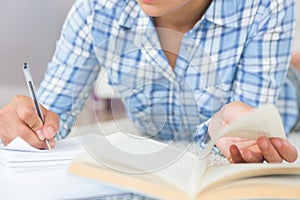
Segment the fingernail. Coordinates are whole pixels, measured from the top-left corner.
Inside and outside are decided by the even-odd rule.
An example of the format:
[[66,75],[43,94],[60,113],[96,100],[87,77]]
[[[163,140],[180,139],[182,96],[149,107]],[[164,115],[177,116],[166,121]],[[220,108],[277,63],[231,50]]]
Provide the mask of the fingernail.
[[267,149],[268,148],[268,144],[265,140],[263,141],[262,141],[260,145],[262,147],[260,148]]
[[232,146],[231,146],[230,150],[232,154],[236,154],[235,155],[239,153],[238,149]]
[[44,135],[43,135],[41,130],[37,130],[36,132],[39,139],[41,140],[45,140],[45,139]]

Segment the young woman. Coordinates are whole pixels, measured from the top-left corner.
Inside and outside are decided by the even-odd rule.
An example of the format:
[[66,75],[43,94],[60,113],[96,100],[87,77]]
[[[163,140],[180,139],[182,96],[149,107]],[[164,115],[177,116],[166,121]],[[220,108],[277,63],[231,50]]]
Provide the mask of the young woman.
[[[223,125],[229,124],[249,111],[263,104],[272,103],[277,105],[282,117],[287,135],[294,125],[298,116],[298,109],[296,93],[293,83],[286,78],[290,56],[292,35],[294,26],[294,1],[256,0],[241,1],[237,0],[225,1],[219,0],[107,0],[77,0],[70,12],[64,25],[53,59],[49,65],[39,91],[39,99],[44,108],[45,122],[43,126],[36,115],[30,99],[24,96],[18,96],[8,105],[2,108],[0,114],[0,129],[1,139],[5,145],[18,135],[22,137],[34,146],[41,148],[45,147],[43,140],[47,138],[55,145],[54,137],[56,133],[58,138],[66,137],[78,113],[81,109],[92,88],[101,68],[107,71],[109,82],[123,100],[129,116],[142,133],[164,140],[199,139],[199,144],[205,138],[216,135],[210,126],[212,120],[221,120]],[[292,163],[297,157],[297,150],[286,140],[262,137],[255,141],[233,138],[218,141],[217,146],[230,162],[280,162],[284,160]]]

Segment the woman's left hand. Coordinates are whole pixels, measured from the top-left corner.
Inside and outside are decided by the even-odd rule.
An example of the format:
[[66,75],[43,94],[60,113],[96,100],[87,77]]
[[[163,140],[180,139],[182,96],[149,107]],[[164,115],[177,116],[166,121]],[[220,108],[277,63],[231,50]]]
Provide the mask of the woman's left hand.
[[[232,163],[257,163],[265,161],[271,163],[279,163],[284,160],[288,162],[294,162],[297,158],[298,154],[296,149],[286,139],[274,138],[261,137],[256,140],[252,140],[240,138],[230,137],[223,137],[218,140],[216,144],[219,149],[226,158]],[[233,102],[224,106],[220,111],[215,114],[210,123],[209,128],[209,134],[215,134],[219,132],[219,130],[227,126],[235,120],[241,117],[250,111],[255,109],[241,102]]]

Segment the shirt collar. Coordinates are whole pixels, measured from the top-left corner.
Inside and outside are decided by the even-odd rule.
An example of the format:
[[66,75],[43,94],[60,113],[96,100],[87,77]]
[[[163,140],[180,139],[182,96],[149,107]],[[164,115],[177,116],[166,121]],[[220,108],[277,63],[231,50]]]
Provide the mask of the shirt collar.
[[235,27],[239,26],[240,14],[238,11],[239,7],[239,2],[237,2],[241,0],[213,0],[211,4],[206,12],[204,16],[205,19],[214,23],[222,26]]
[[136,0],[126,0],[124,3],[123,7],[123,11],[119,19],[118,23],[120,27],[125,29],[129,29],[136,24],[136,21],[141,10],[138,5]]

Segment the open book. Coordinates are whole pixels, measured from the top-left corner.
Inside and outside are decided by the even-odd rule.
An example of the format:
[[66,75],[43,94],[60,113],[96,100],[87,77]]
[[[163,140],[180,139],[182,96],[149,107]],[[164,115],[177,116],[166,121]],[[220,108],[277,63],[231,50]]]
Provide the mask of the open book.
[[[195,144],[188,144],[183,148],[179,148],[171,142],[167,144],[138,136],[129,135],[119,132],[109,136],[91,135],[83,142],[88,153],[80,156],[69,167],[69,172],[75,174],[99,180],[106,183],[144,195],[155,198],[175,200],[188,199],[261,199],[274,198],[279,199],[300,198],[300,163],[290,164],[285,163],[279,164],[228,164],[208,166],[206,159],[199,159],[198,155],[189,151]],[[261,134],[273,137],[272,132],[266,127],[271,126],[270,121],[280,127],[281,121],[276,121],[278,113],[270,118],[273,120],[263,119],[259,113],[269,112],[273,113],[274,107],[268,106],[257,109],[259,112],[255,111],[240,119],[240,127],[236,122],[234,126],[242,130],[252,130],[247,133],[242,134],[253,134],[252,138],[257,138]],[[261,130],[253,133],[255,129],[250,121],[260,119],[265,121],[265,125],[260,125]],[[228,132],[223,132],[223,136],[229,135],[233,135],[237,136],[236,131],[231,127]],[[285,137],[283,130],[278,130],[276,137]],[[250,125],[247,129],[247,124]]]

